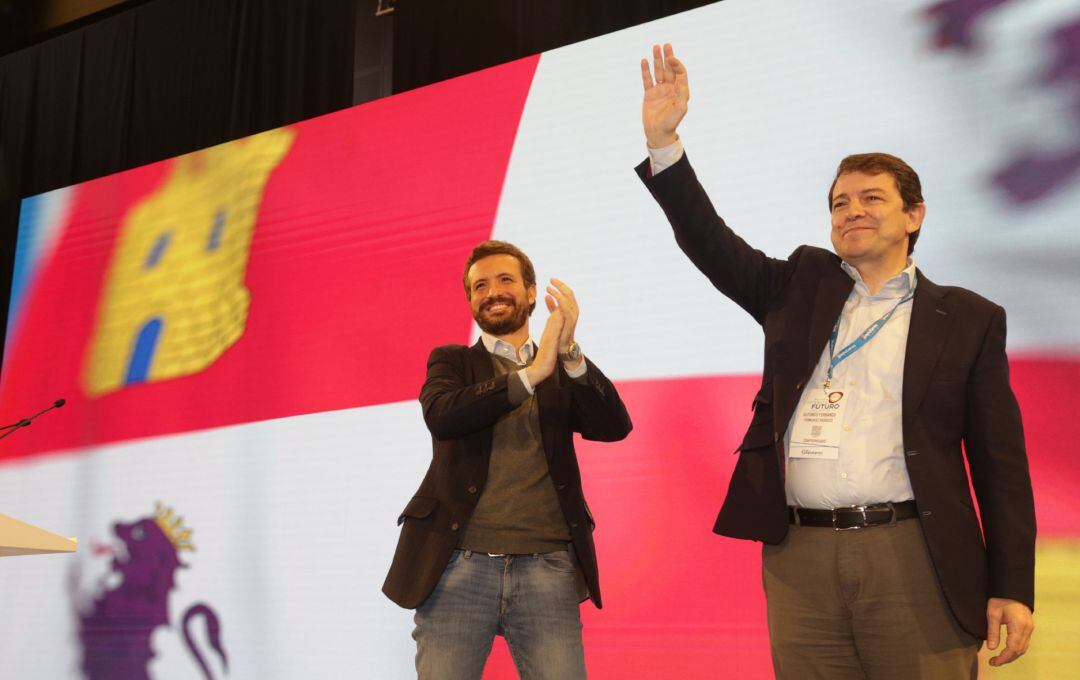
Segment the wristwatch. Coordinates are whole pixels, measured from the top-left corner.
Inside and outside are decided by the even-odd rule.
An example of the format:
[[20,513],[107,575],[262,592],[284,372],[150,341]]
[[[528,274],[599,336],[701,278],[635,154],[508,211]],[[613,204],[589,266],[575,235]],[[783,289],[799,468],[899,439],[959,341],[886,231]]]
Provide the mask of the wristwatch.
[[573,363],[580,359],[582,355],[580,345],[574,341],[572,341],[568,347],[566,352],[560,352],[559,355],[560,360],[565,363]]

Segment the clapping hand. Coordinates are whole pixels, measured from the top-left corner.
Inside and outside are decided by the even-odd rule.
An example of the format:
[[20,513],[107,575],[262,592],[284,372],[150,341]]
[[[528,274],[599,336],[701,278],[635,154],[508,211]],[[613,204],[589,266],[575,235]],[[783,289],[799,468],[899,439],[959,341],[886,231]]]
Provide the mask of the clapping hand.
[[565,321],[562,311],[558,308],[552,296],[546,295],[545,300],[550,314],[543,330],[536,355],[532,364],[525,369],[530,383],[534,386],[540,383],[554,372],[558,359],[560,338],[563,332]]
[[[554,298],[559,310],[562,314],[565,322],[559,339],[559,353],[566,353],[574,339],[574,334],[579,314],[579,308],[573,290],[563,282],[553,277],[550,284],[546,289],[548,294],[547,299]],[[549,310],[552,305],[549,303]]]

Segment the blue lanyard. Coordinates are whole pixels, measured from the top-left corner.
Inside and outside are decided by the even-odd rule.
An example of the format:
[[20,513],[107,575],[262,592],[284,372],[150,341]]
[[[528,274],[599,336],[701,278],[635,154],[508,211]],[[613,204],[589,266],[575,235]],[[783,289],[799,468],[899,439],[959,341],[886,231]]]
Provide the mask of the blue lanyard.
[[871,324],[852,342],[840,350],[839,354],[835,354],[835,348],[838,337],[840,322],[839,316],[832,331],[829,344],[830,362],[824,387],[829,388],[835,367],[866,345],[884,326],[888,322],[899,307],[913,298],[914,290],[905,296],[886,314]]

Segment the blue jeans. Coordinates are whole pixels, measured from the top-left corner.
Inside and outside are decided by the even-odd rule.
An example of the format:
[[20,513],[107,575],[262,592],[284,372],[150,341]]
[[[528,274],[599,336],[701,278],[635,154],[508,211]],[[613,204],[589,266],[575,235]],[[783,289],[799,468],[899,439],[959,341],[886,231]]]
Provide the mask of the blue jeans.
[[434,591],[416,611],[413,636],[417,644],[416,666],[419,680],[467,680],[480,679],[495,636],[503,635],[522,680],[573,680],[586,677],[574,558],[566,551],[532,555],[512,555],[493,557],[483,553],[455,550]]

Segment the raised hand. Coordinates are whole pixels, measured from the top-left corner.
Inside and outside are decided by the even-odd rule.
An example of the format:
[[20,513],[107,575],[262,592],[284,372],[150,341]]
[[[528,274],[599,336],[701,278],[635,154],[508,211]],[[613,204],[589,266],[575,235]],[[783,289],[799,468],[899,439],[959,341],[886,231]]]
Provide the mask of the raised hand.
[[563,331],[565,321],[562,311],[557,306],[552,296],[548,295],[545,300],[550,313],[541,336],[537,353],[531,365],[525,369],[530,383],[535,386],[551,375],[555,369],[558,358],[560,337]]
[[671,44],[664,44],[662,51],[659,45],[653,45],[653,72],[650,72],[648,60],[642,59],[641,68],[644,91],[642,110],[642,122],[648,145],[654,149],[669,145],[677,139],[676,128],[687,112],[689,96],[687,69],[675,56]]

